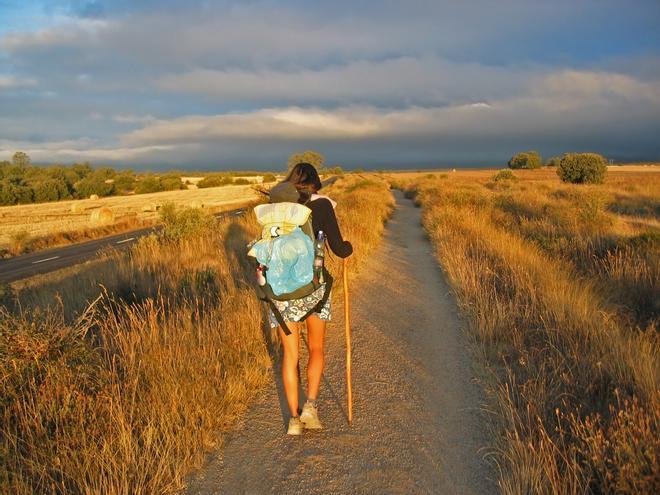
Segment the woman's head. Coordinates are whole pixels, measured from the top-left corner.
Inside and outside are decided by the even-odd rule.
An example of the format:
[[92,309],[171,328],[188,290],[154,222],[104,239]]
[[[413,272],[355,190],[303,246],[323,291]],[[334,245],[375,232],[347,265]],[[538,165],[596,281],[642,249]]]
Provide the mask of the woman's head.
[[301,195],[301,200],[307,200],[314,193],[321,189],[322,186],[320,178],[316,169],[314,166],[308,163],[297,163],[291,170],[285,179],[285,181],[292,183],[298,190]]

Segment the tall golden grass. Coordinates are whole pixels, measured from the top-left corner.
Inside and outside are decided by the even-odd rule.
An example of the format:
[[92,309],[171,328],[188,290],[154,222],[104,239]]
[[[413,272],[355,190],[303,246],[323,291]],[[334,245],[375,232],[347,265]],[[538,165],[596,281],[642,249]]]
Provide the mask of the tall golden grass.
[[[252,217],[219,224],[195,220],[198,231],[165,239],[153,237],[144,239],[128,254],[108,253],[103,261],[71,278],[24,289],[14,310],[0,309],[0,375],[2,424],[0,438],[0,493],[97,493],[112,494],[169,493],[181,488],[185,474],[200,463],[204,453],[222,441],[218,433],[229,427],[268,378],[271,361],[267,348],[269,337],[263,311],[252,290],[252,269],[245,255],[246,245],[259,231]],[[342,179],[328,191],[339,203],[338,212],[345,237],[353,241],[358,264],[376,244],[393,201],[386,184],[380,181],[350,189],[357,178]],[[371,214],[367,223],[363,215],[368,207]]]
[[[506,494],[656,493],[660,487],[660,411],[657,295],[660,287],[658,213],[652,199],[660,197],[660,179],[656,176],[598,186],[567,186],[555,180],[518,180],[499,177],[495,180],[432,177],[400,184],[423,207],[423,222],[441,262],[471,322],[482,355],[493,374],[488,386],[493,399],[498,434],[493,456],[499,468],[499,485]],[[623,207],[628,215],[619,214]]]

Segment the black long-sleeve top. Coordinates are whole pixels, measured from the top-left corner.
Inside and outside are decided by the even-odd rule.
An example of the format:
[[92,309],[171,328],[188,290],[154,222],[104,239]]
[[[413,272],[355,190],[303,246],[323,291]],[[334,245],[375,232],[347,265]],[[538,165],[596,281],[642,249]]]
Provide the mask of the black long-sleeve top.
[[306,206],[312,210],[312,226],[315,236],[322,230],[325,234],[329,245],[334,254],[341,258],[345,258],[351,255],[353,251],[353,247],[349,241],[343,239],[339,228],[334,210],[330,201],[325,198],[318,198],[314,200],[307,202]]

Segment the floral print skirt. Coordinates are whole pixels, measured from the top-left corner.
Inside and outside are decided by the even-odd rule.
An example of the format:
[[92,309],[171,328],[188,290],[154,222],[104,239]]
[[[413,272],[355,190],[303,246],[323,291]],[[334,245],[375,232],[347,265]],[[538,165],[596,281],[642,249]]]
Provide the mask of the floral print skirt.
[[[309,295],[302,298],[286,301],[278,301],[274,300],[273,303],[280,312],[284,321],[287,322],[291,321],[296,322],[300,321],[308,312],[320,302],[324,294],[326,286],[323,285]],[[331,320],[331,293],[326,302],[319,312],[313,313],[322,320],[328,321]],[[271,309],[269,311],[270,326],[273,328],[280,326],[279,325]]]

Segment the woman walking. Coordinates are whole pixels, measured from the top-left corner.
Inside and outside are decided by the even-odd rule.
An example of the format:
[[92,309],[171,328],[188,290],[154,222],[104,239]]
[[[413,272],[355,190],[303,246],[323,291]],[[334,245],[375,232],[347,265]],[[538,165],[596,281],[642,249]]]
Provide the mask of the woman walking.
[[[307,388],[306,401],[299,415],[299,392],[298,373],[300,322],[301,315],[305,315],[323,299],[326,286],[322,285],[310,295],[302,298],[288,301],[273,301],[291,333],[287,336],[271,310],[270,315],[271,328],[279,327],[279,332],[284,352],[282,367],[282,377],[286,396],[291,415],[287,433],[291,435],[301,435],[303,428],[318,429],[322,428],[318,415],[318,395],[324,364],[324,339],[327,321],[331,319],[331,298],[327,297],[322,308],[305,319],[307,330],[307,341],[309,357],[307,369]],[[315,167],[307,163],[297,163],[283,181],[294,186],[298,197],[291,197],[292,200],[305,205],[312,211],[312,227],[316,238],[320,230],[324,232],[330,248],[334,254],[342,258],[350,256],[353,251],[351,243],[343,239],[337,221],[334,210],[335,203],[328,198],[317,194],[322,185]]]

